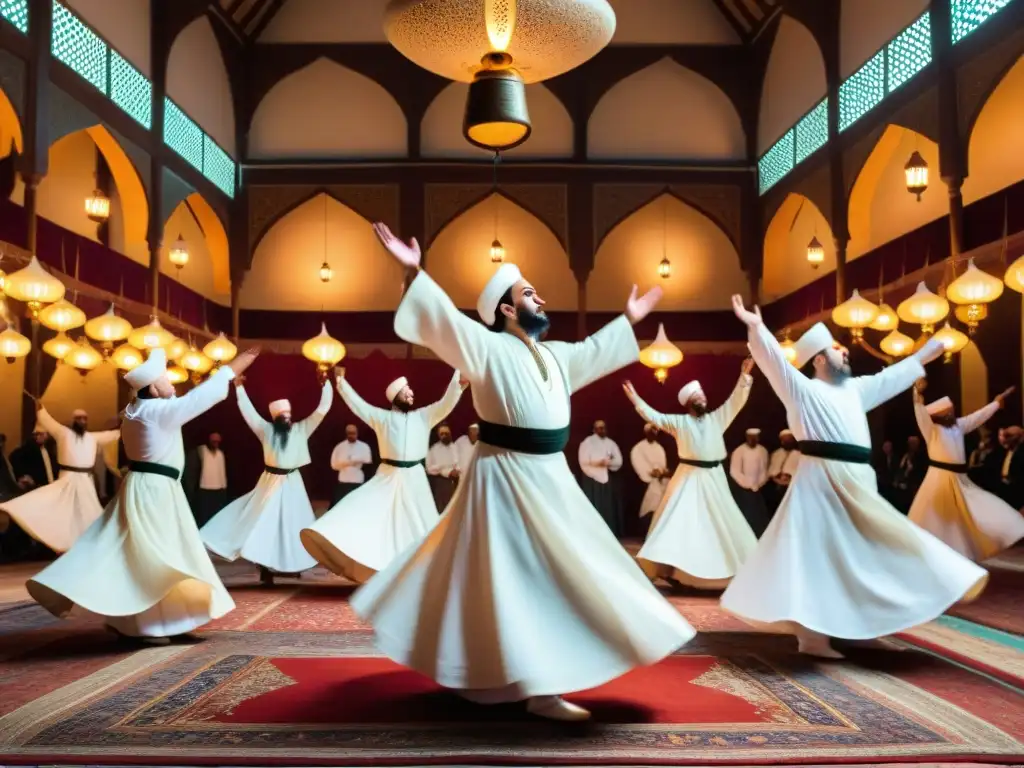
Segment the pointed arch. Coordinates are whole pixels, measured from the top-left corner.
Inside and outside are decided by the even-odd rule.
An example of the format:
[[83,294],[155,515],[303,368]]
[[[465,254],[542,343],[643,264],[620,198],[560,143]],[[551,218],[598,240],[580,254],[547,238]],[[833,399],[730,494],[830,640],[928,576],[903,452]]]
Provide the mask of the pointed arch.
[[845,79],[856,71],[881,48],[928,10],[929,0],[841,0],[839,53],[840,78]]
[[507,261],[519,266],[525,278],[533,284],[551,311],[571,311],[577,308],[576,280],[564,249],[548,225],[526,209],[499,193],[493,193],[474,204],[450,221],[432,241],[426,255],[426,262],[433,277],[449,294],[459,308],[475,309],[479,293],[496,268],[489,256],[492,241],[497,237],[505,248]]
[[789,15],[782,14],[766,68],[761,93],[758,126],[758,156],[762,155],[805,114],[822,100],[826,93],[827,87],[824,58],[817,40],[807,27]]
[[207,16],[203,15],[190,22],[175,39],[170,51],[167,68],[167,95],[218,144],[230,155],[234,156],[236,149],[234,104],[231,84],[218,40]]
[[[217,213],[199,193],[191,193],[175,207],[165,222],[160,253],[160,269],[162,273],[171,276],[201,295],[212,300],[229,301],[231,292],[229,247],[227,233],[223,223]],[[184,241],[189,251],[189,262],[180,270],[170,263],[168,253],[179,239]]]
[[1022,126],[1024,122],[1024,56],[1020,56],[999,82],[980,110],[971,128],[968,146],[968,176],[963,185],[962,192],[964,203],[968,204],[1024,179],[1024,152],[1020,151]]
[[[249,134],[249,153],[254,158],[306,157],[311,158],[402,157],[407,155],[407,127],[405,115],[396,100],[383,86],[366,76],[326,58],[322,57],[284,77],[267,92],[253,113]],[[325,94],[336,94],[331,98],[324,98]]]
[[[240,291],[240,306],[245,309],[308,311],[392,311],[400,301],[403,284],[403,271],[380,246],[368,221],[346,205],[325,192],[320,191],[292,208],[269,228],[254,248],[251,266]],[[326,257],[334,273],[331,281],[325,284],[319,280],[319,268]]]
[[665,57],[618,82],[604,94],[591,114],[588,125],[588,156],[592,158],[727,160],[745,158],[747,154],[745,133],[736,107],[725,93],[707,78]]
[[[848,212],[848,224],[850,236],[847,259],[851,261],[890,241],[948,214],[948,197],[945,185],[938,180],[939,157],[937,144],[926,137],[908,128],[890,124],[885,129],[857,176],[850,194]],[[904,168],[913,151],[919,151],[931,170],[932,181],[919,203],[906,189]]]
[[[835,241],[828,222],[814,203],[802,195],[792,193],[787,196],[774,215],[766,230],[763,246],[762,290],[764,301],[769,302],[791,293],[836,269]],[[816,269],[806,260],[807,248],[813,238],[817,238],[824,248],[824,262]]]
[[5,92],[0,88],[0,159],[4,158],[13,153],[22,154],[23,150],[23,133],[19,117],[12,103]]
[[[647,203],[617,224],[608,234],[597,249],[593,268],[587,281],[587,309],[600,312],[621,310],[631,284],[651,286],[656,280],[666,293],[658,308],[665,311],[701,311],[728,308],[732,294],[745,292],[748,287],[747,278],[741,266],[738,252],[722,229],[705,214],[671,194],[666,192]],[[673,267],[670,279],[658,280],[658,266],[665,254]]]

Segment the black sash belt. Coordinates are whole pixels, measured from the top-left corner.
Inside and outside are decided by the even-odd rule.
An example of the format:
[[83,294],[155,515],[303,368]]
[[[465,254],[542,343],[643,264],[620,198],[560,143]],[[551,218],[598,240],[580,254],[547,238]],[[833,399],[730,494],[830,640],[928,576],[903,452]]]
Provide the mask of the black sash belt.
[[266,466],[265,464],[265,472],[276,475],[287,475],[297,470],[297,468],[293,468],[289,469],[276,467]]
[[94,468],[90,467],[75,467],[63,465],[58,465],[59,470],[68,472],[85,473],[92,473]]
[[967,464],[956,464],[930,460],[929,465],[940,469],[959,474],[965,474],[968,472],[968,468]]
[[410,461],[382,458],[380,463],[398,468],[409,468],[425,464],[425,459],[415,460]]
[[805,456],[848,463],[865,464],[870,464],[871,458],[871,452],[869,448],[851,444],[817,441],[798,441],[798,450]]
[[706,460],[692,459],[679,457],[679,463],[685,465],[700,468],[713,468],[723,464],[726,459],[712,460]]
[[177,481],[180,475],[180,471],[172,467],[152,462],[136,461],[129,461],[129,470],[132,472],[161,475],[169,478]]
[[525,428],[494,424],[482,420],[479,424],[480,429],[479,440],[484,443],[495,447],[517,452],[538,455],[548,455],[562,452],[567,444],[569,436],[569,426],[558,429],[541,429]]

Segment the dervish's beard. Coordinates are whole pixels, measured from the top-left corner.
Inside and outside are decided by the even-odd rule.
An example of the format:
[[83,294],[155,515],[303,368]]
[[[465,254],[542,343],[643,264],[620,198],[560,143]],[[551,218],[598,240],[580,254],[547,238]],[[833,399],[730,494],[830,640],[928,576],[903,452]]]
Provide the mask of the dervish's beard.
[[403,400],[396,400],[392,403],[394,407],[403,413],[407,413],[412,409],[409,403]]
[[694,402],[689,405],[690,412],[694,417],[701,418],[706,415],[707,411],[707,406]]
[[83,437],[87,430],[87,426],[78,422],[72,422],[72,429],[78,437]]
[[848,362],[844,362],[839,364],[835,364],[830,360],[826,358],[826,363],[832,378],[842,380],[848,378],[852,375],[852,368]]
[[275,439],[280,441],[282,447],[286,447],[292,427],[292,421],[279,417],[274,419],[273,426],[274,435]]
[[943,427],[950,427],[955,425],[956,421],[955,415],[951,414],[944,415],[937,415],[932,417],[933,422]]
[[523,307],[517,308],[517,321],[520,327],[527,336],[535,340],[539,339],[550,328],[550,320],[544,312],[539,310],[535,312]]

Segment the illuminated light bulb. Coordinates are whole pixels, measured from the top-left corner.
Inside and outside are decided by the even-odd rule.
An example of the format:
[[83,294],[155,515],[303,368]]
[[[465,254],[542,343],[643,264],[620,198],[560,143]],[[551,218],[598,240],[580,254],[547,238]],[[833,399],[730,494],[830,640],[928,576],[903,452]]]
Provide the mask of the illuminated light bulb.
[[44,343],[41,347],[45,353],[58,360],[63,361],[75,347],[75,342],[63,332],[59,332],[58,334]]
[[122,344],[113,351],[110,359],[118,369],[125,371],[130,371],[142,364],[144,361],[143,353],[129,344]]
[[154,317],[149,324],[133,330],[128,337],[128,344],[140,350],[148,350],[169,345],[176,338],[161,325],[158,319]]
[[887,304],[883,303],[879,305],[879,311],[877,317],[870,323],[868,327],[873,330],[889,332],[896,329],[899,323],[899,319],[894,309]]
[[86,316],[84,312],[63,298],[40,310],[38,317],[39,322],[44,326],[54,331],[65,332],[84,325],[86,321]]
[[83,337],[72,349],[64,359],[64,363],[69,365],[79,371],[83,376],[100,365],[103,361],[102,355],[94,348],[89,343],[87,339]]
[[863,329],[867,327],[877,318],[879,311],[878,306],[860,296],[859,291],[853,290],[851,298],[835,307],[832,312],[832,320],[839,326],[850,329],[854,340],[863,337]]
[[914,340],[896,329],[895,329],[882,339],[879,345],[882,351],[893,357],[901,357],[910,353],[914,346]]
[[225,337],[223,331],[203,348],[203,354],[218,364],[229,362],[235,358],[237,354],[237,347]]
[[682,351],[667,338],[663,324],[659,324],[658,332],[654,341],[640,352],[640,362],[647,367],[655,370],[655,377],[661,384],[667,379],[669,369],[678,365],[683,361],[684,356]]
[[824,247],[815,235],[808,245],[806,251],[806,259],[813,269],[817,269],[824,261],[825,257]]
[[178,365],[172,365],[167,370],[167,376],[170,382],[176,385],[186,382],[189,378],[189,374],[185,369]]
[[56,302],[64,297],[65,288],[62,282],[45,270],[33,254],[27,266],[6,276],[4,287],[5,294],[12,299],[26,303],[32,317],[37,317],[43,305]]
[[910,157],[904,169],[907,190],[912,194],[916,195],[917,202],[921,201],[923,193],[927,190],[929,182],[929,169],[927,164],[919,152],[914,151]]
[[498,239],[495,239],[490,246],[490,259],[492,263],[503,263],[506,256],[506,252],[504,247]]
[[897,314],[901,320],[908,323],[921,325],[923,333],[932,333],[935,325],[943,320],[949,314],[949,305],[947,301],[929,290],[924,282],[919,282],[914,294],[899,304],[897,308]]
[[31,349],[31,343],[29,339],[12,328],[13,327],[9,327],[0,333],[0,357],[5,358],[8,363],[13,363],[16,359],[26,357],[29,353]]

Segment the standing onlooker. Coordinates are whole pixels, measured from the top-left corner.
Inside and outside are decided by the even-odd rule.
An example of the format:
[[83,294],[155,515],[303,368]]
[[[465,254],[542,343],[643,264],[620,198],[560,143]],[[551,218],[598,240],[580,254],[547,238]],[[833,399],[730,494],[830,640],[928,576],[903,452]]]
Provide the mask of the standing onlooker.
[[346,439],[335,447],[332,453],[330,461],[332,469],[338,472],[337,480],[330,504],[331,508],[365,482],[364,466],[372,463],[372,457],[369,445],[358,439],[358,428],[353,424],[348,424],[345,429]]

